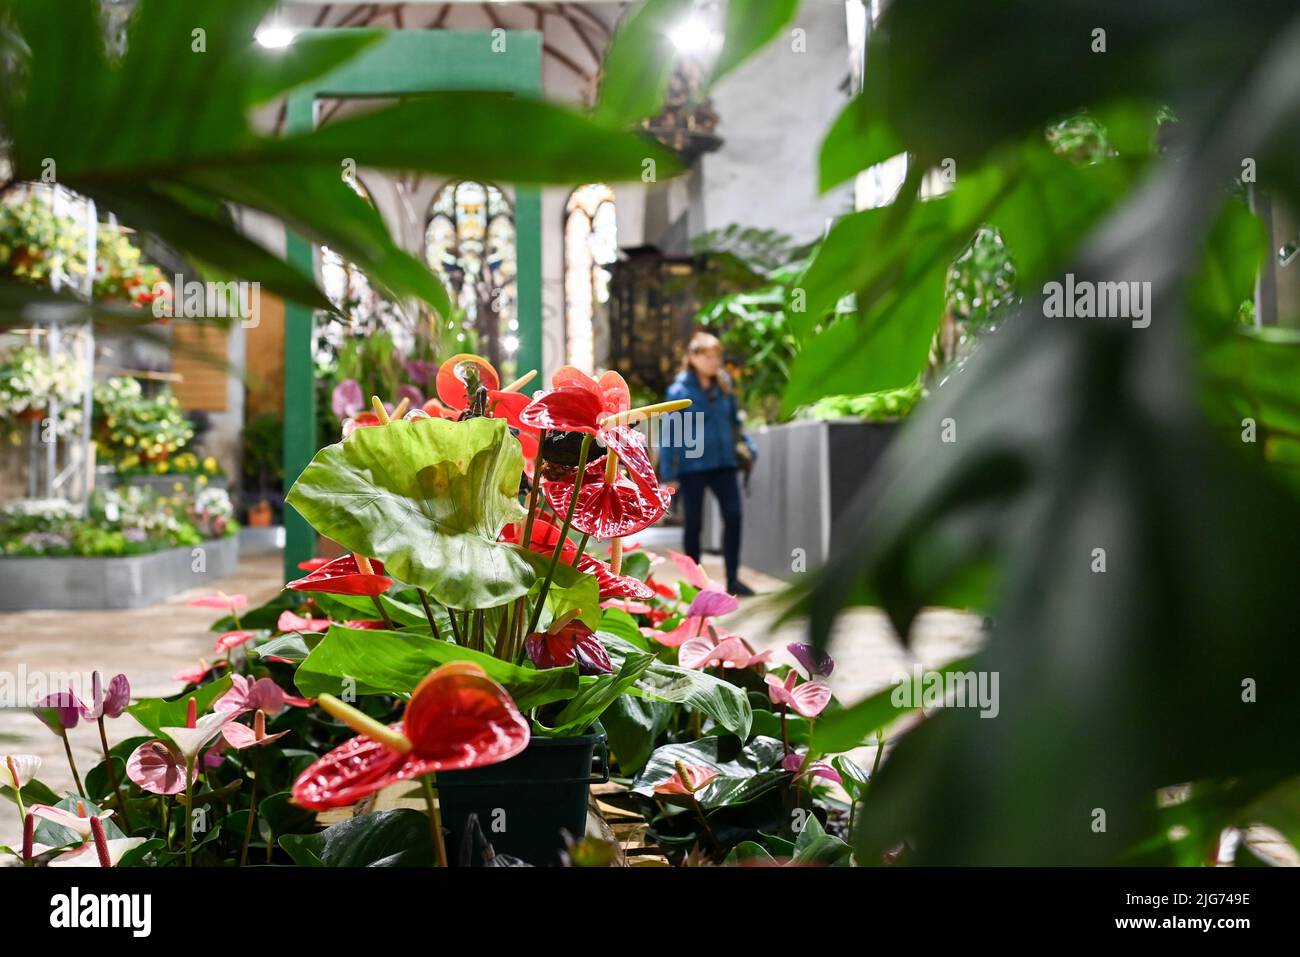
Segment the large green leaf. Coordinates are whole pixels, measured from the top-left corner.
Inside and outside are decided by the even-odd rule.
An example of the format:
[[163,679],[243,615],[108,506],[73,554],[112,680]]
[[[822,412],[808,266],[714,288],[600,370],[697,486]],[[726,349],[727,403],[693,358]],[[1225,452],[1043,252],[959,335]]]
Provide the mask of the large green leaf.
[[799,0],[728,0],[726,18],[723,34],[724,44],[713,69],[710,82],[715,83],[772,40],[794,17],[799,7]]
[[190,693],[172,699],[156,698],[141,699],[128,707],[125,711],[154,735],[162,735],[162,727],[186,727],[189,698],[195,698],[197,714],[201,716],[211,709],[213,703],[230,689],[232,682],[230,675],[202,686]]
[[352,551],[381,559],[394,577],[428,591],[439,603],[459,610],[497,607],[527,592],[538,576],[522,550],[495,540],[506,523],[522,520],[525,514],[516,497],[523,466],[521,447],[503,420],[480,418],[459,422],[433,418],[359,429],[345,440],[320,450],[295,483],[287,500],[319,532]]
[[300,867],[402,867],[431,866],[434,861],[434,851],[430,834],[428,818],[421,812],[407,808],[396,808],[349,819],[311,835],[282,835],[278,842]]
[[693,7],[691,0],[646,0],[628,11],[615,33],[605,55],[595,117],[605,121],[630,125],[657,113],[662,107],[671,74],[674,52],[668,33]]
[[649,700],[631,695],[622,695],[614,701],[601,717],[601,724],[607,734],[609,746],[617,761],[620,773],[625,776],[634,775],[643,768],[659,737],[669,727],[677,706],[664,702]]
[[517,666],[480,652],[416,633],[347,628],[333,624],[326,635],[297,669],[295,683],[304,696],[315,697],[327,692],[336,695],[346,690],[361,694],[409,694],[437,666],[454,661],[468,661],[479,665],[489,676],[506,688],[521,709],[526,711],[543,704],[570,698],[579,690],[576,666],[540,670]]
[[623,660],[616,674],[598,676],[585,683],[555,718],[555,726],[545,727],[546,733],[553,736],[578,735],[585,733],[615,701],[621,698],[634,682],[640,678],[655,659],[649,655],[628,655]]
[[[712,717],[720,726],[743,740],[749,735],[752,713],[746,694],[742,689],[702,671],[688,669],[655,661],[628,692],[648,700],[682,704]],[[643,649],[612,633],[598,632],[613,662],[619,666],[626,657],[642,655]]]
[[[918,709],[923,699],[921,682],[913,675],[907,678],[911,685],[911,693],[901,699],[907,704],[896,704],[897,687],[893,685],[870,696],[850,707],[828,712],[812,723],[813,751],[818,754],[829,754],[847,751],[867,743],[870,735],[887,728],[901,717]],[[970,659],[963,659],[932,670],[944,676],[970,671]]]
[[790,778],[790,774],[780,768],[785,749],[781,741],[759,736],[744,747],[736,738],[708,736],[695,741],[664,745],[654,751],[644,769],[634,782],[632,791],[651,796],[655,786],[666,781],[676,773],[678,760],[692,767],[701,767],[717,772],[716,776],[695,797],[705,809],[734,806],[749,803]]
[[374,211],[341,182],[341,161],[395,171],[424,171],[517,183],[599,181],[639,178],[647,159],[666,177],[680,166],[659,144],[564,107],[496,92],[415,93],[393,104],[303,134],[276,138],[260,136],[248,124],[253,108],[325,74],[384,37],[384,30],[300,36],[288,50],[264,51],[251,40],[258,24],[274,6],[274,0],[142,0],[133,16],[125,56],[110,63],[96,0],[7,0],[18,34],[7,34],[6,48],[17,52],[0,77],[0,114],[17,178],[34,179],[52,171],[63,184],[93,198],[129,226],[155,234],[209,273],[262,282],[263,288],[316,308],[330,307],[313,278],[249,241],[233,226],[224,207],[237,202],[277,217],[303,235],[339,251],[366,271],[373,284],[397,297],[418,296],[444,314],[450,303],[435,274],[396,245]]

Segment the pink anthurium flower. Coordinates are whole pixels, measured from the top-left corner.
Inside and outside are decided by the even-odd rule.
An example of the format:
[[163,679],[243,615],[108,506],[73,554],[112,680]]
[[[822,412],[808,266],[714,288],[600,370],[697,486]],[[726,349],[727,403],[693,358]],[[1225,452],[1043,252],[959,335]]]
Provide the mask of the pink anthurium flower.
[[698,590],[706,590],[714,587],[713,583],[701,566],[690,557],[682,553],[669,550],[669,557],[678,568],[687,582]]
[[823,677],[829,677],[833,672],[835,665],[834,659],[828,654],[824,652],[818,652],[811,644],[798,642],[787,645],[787,649],[796,660],[804,669],[810,678]]
[[819,678],[796,684],[798,677],[797,672],[789,671],[784,682],[773,674],[766,675],[765,680],[769,689],[769,696],[772,703],[791,709],[806,718],[814,718],[824,710],[831,698],[831,690],[824,680]]
[[80,847],[61,854],[49,862],[48,867],[115,867],[128,852],[145,843],[145,838],[134,837],[109,839],[105,840],[102,846],[94,841],[87,842]]
[[73,831],[83,840],[91,836],[92,820],[97,817],[101,821],[114,815],[112,810],[102,812],[97,815],[87,815],[84,804],[78,801],[78,812],[76,813],[65,809],[43,804],[32,805],[29,811],[36,816]]
[[706,634],[689,639],[678,648],[678,663],[681,667],[697,670],[716,665],[726,669],[738,670],[766,663],[771,657],[771,651],[758,653],[742,638],[715,626],[711,626]]
[[173,795],[185,790],[187,770],[184,757],[172,744],[156,739],[144,743],[135,749],[127,761],[126,772],[129,779],[143,790],[162,795]]
[[255,638],[255,632],[244,630],[237,630],[220,634],[214,644],[214,650],[219,653],[227,653]]
[[289,609],[282,612],[277,621],[277,630],[283,632],[299,632],[320,633],[328,630],[331,623],[328,618],[315,618],[299,616]]
[[236,722],[228,723],[222,730],[222,735],[228,745],[238,750],[242,750],[249,747],[268,744],[284,736],[289,732],[285,731],[267,735],[265,725],[266,712],[260,709],[255,712],[254,723],[252,727]]
[[38,755],[26,754],[7,754],[0,757],[0,786],[12,788],[15,792],[19,791],[33,780],[42,763],[42,759]]
[[286,694],[275,681],[268,677],[255,680],[236,674],[231,676],[232,687],[213,704],[214,712],[239,714],[249,711],[261,710],[272,716],[276,714],[289,704],[301,707],[309,703],[307,699],[292,697]]
[[692,618],[710,618],[724,615],[736,610],[740,606],[737,598],[724,592],[711,589],[700,590],[687,609],[687,617]]
[[248,608],[248,597],[243,594],[226,595],[223,591],[212,595],[202,596],[189,601],[188,605],[192,607],[215,608],[237,613]]
[[159,729],[176,747],[180,754],[189,761],[194,762],[201,750],[222,732],[223,728],[242,712],[232,711],[209,714],[199,718],[187,727],[163,727]]
[[805,758],[798,753],[792,752],[785,756],[782,762],[783,769],[795,774],[796,780],[807,777],[820,777],[838,784],[843,784],[840,774],[827,762],[823,760],[817,760],[805,765],[804,762]]
[[600,602],[601,608],[611,608],[623,611],[631,615],[647,615],[654,610],[653,606],[641,601],[618,599],[608,599]]
[[654,793],[668,795],[693,795],[708,785],[718,774],[718,770],[696,765],[689,765],[679,761],[676,770],[672,776],[654,787]]
[[172,675],[172,679],[187,684],[199,684],[213,671],[226,667],[226,661],[218,660],[209,665],[203,658],[200,658],[197,668],[179,670]]
[[87,721],[96,721],[102,717],[113,718],[119,717],[130,702],[130,684],[124,673],[113,676],[106,689],[102,684],[102,675],[98,670],[92,673],[92,700],[81,704],[81,716]]
[[530,725],[507,692],[474,664],[456,661],[437,668],[419,684],[408,702],[401,723],[386,727],[328,695],[321,695],[320,705],[361,733],[313,764],[295,781],[292,791],[296,804],[312,810],[346,806],[386,786],[432,772],[472,768],[499,763],[523,751],[531,738]]
[[66,692],[54,692],[44,697],[32,708],[38,718],[57,734],[63,734],[67,730],[77,726],[84,707],[70,687]]

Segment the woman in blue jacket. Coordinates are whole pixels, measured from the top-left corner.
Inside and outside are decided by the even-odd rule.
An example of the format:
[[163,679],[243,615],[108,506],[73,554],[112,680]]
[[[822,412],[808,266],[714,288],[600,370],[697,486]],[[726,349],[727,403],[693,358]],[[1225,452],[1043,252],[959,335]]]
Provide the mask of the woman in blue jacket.
[[688,343],[682,370],[667,389],[667,400],[691,399],[690,409],[672,415],[679,419],[661,434],[669,439],[662,444],[660,465],[661,477],[679,490],[685,516],[684,551],[698,563],[701,556],[701,530],[705,492],[710,489],[717,500],[723,521],[723,550],[728,592],[745,597],[755,593],[738,579],[742,518],[742,509],[735,444],[740,428],[736,401],[728,375],[722,370],[722,345],[713,334],[697,332]]

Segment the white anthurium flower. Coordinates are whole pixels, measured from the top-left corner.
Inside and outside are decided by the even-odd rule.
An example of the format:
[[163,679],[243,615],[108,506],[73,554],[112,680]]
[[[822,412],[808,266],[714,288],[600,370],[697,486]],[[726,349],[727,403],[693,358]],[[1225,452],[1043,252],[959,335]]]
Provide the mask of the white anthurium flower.
[[[48,867],[101,867],[96,844],[92,840],[78,848],[60,855],[49,862]],[[106,843],[112,865],[116,866],[124,855],[147,840],[145,838],[129,838],[109,839]]]
[[226,724],[238,716],[238,712],[208,714],[198,719],[193,728],[181,727],[164,727],[159,730],[175,744],[188,763],[195,761],[200,751],[221,733]]
[[[88,838],[91,834],[91,815],[83,816],[65,809],[47,805],[33,805],[29,811],[37,816],[73,831],[83,839]],[[101,821],[106,820],[114,814],[114,810],[107,810],[97,815]]]
[[0,786],[20,790],[33,780],[42,763],[40,756],[27,754],[0,755]]

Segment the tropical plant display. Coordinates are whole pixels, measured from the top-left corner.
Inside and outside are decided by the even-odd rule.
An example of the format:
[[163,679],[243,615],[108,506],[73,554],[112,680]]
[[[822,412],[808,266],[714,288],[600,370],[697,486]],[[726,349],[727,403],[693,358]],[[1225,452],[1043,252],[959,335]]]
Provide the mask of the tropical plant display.
[[21,500],[0,505],[0,554],[15,556],[72,556],[105,557],[145,553],[173,547],[198,545],[207,539],[233,536],[238,530],[228,492],[215,488],[203,488],[193,495],[183,486],[166,496],[145,487],[128,486],[94,493],[86,510],[62,500]]
[[215,461],[200,460],[192,454],[181,459],[182,451],[194,435],[194,429],[182,410],[179,402],[168,389],[146,397],[139,380],[129,377],[114,377],[94,386],[95,437],[101,457],[114,465],[119,473],[145,472],[164,475],[171,472],[216,474]]

